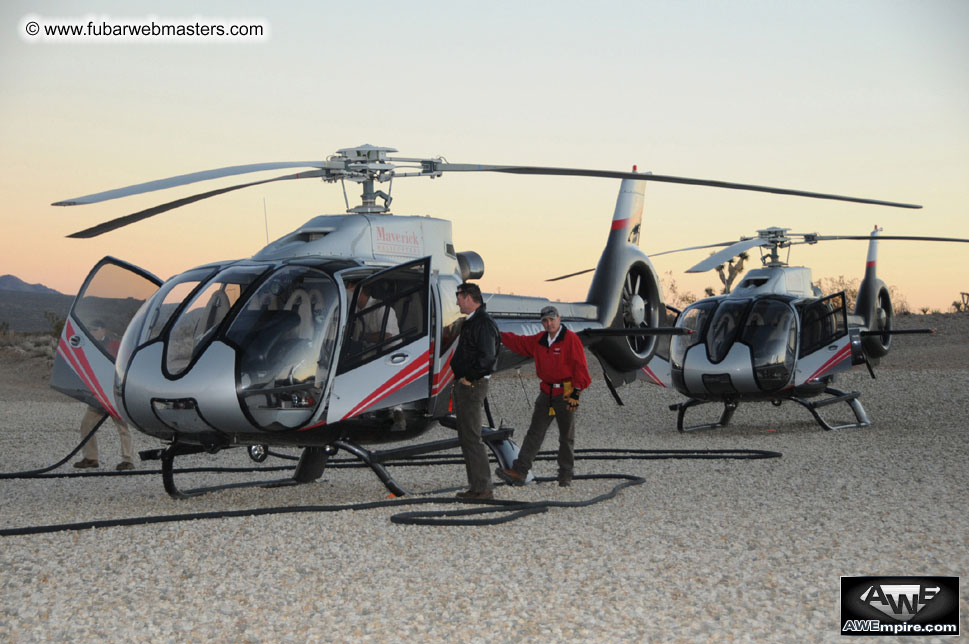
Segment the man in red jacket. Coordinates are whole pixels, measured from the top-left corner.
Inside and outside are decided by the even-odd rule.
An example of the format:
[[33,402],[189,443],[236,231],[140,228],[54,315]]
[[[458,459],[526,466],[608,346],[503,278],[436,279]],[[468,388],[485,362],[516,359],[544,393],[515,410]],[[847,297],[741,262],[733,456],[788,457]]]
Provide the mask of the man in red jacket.
[[529,336],[501,332],[501,341],[510,350],[521,355],[534,358],[541,390],[536,400],[530,425],[518,456],[511,469],[499,468],[495,473],[503,480],[514,485],[524,485],[533,461],[541,446],[554,414],[559,430],[558,471],[558,484],[564,488],[571,484],[574,466],[574,424],[580,392],[591,384],[583,346],[577,335],[563,325],[557,309],[553,306],[545,306],[541,312],[541,321],[545,331]]

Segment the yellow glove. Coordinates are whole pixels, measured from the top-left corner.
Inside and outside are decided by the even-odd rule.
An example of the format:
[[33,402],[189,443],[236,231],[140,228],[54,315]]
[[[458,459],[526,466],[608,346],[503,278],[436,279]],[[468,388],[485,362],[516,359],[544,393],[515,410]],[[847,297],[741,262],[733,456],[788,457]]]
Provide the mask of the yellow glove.
[[578,391],[574,389],[571,381],[565,381],[563,385],[563,398],[566,404],[567,409],[573,412],[579,408],[578,395]]

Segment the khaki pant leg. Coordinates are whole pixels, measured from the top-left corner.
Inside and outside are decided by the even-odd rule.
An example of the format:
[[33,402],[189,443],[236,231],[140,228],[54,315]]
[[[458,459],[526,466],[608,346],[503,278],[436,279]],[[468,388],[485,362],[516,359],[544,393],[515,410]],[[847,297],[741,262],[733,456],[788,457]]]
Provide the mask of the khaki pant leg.
[[126,424],[121,420],[115,419],[114,422],[118,429],[120,439],[122,460],[128,462],[135,463],[134,458],[131,434],[130,430]]
[[[88,435],[105,413],[93,407],[88,406],[80,425],[80,433],[81,439]],[[98,456],[97,433],[82,447],[82,458],[93,460],[98,460]]]

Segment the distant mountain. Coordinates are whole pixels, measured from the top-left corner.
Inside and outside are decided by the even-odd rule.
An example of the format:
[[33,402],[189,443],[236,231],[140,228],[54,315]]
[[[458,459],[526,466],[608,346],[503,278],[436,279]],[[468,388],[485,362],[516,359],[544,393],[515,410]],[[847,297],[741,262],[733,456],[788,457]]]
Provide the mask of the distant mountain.
[[0,276],[0,326],[14,332],[29,333],[47,332],[51,330],[51,322],[46,314],[51,313],[59,319],[65,319],[75,296],[62,294],[55,290],[39,284],[28,284],[13,275]]
[[29,284],[13,275],[6,275],[0,276],[0,290],[35,293],[40,293],[61,295],[61,293],[55,290],[40,284]]

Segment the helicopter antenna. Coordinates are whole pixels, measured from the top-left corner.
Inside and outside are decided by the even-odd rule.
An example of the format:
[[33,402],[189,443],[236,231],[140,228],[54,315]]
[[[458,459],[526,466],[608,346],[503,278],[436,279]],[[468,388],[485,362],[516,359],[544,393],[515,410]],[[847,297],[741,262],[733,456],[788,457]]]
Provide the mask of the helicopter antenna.
[[265,231],[266,239],[267,246],[269,242],[268,227],[268,217],[266,203],[266,197],[263,198],[264,214]]

